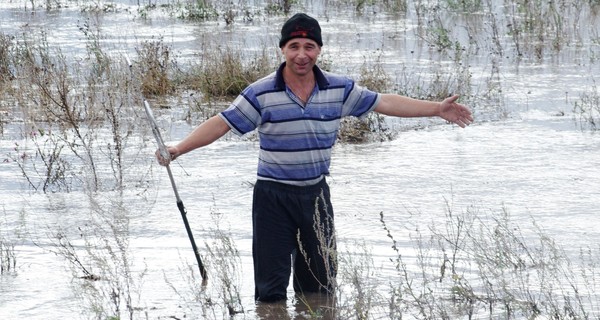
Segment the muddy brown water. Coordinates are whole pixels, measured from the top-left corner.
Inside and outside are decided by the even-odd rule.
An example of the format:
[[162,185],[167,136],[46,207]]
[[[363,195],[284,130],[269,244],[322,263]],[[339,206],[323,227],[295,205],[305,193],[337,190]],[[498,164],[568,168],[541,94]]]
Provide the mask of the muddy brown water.
[[[505,209],[528,237],[534,235],[532,219],[571,257],[577,257],[579,248],[593,246],[600,235],[598,207],[600,196],[600,136],[593,130],[581,126],[572,107],[582,94],[593,92],[594,76],[600,69],[597,59],[600,49],[594,38],[600,26],[592,14],[579,16],[587,22],[579,43],[572,43],[559,53],[546,50],[542,60],[529,55],[517,59],[513,42],[507,34],[502,36],[503,55],[495,57],[490,33],[476,33],[477,52],[468,56],[472,96],[464,99],[475,111],[476,122],[465,130],[429,119],[394,120],[391,124],[399,132],[393,141],[335,146],[330,181],[341,252],[350,251],[362,244],[369,248],[376,272],[370,283],[387,291],[386,284],[395,281],[392,246],[378,218],[382,212],[407,262],[416,258],[414,231],[445,224],[448,201],[458,213],[474,207],[484,216],[496,215]],[[89,318],[91,313],[82,309],[81,279],[74,278],[64,258],[48,251],[58,231],[76,235],[79,227],[93,225],[89,197],[82,191],[43,194],[31,191],[13,158],[15,142],[32,152],[33,144],[24,137],[30,128],[16,116],[4,124],[0,142],[0,238],[14,244],[17,269],[0,276],[0,316],[5,319],[44,319]],[[108,192],[97,195],[100,208],[121,207],[125,215],[111,222],[120,229],[115,232],[127,243],[132,273],[144,275],[133,287],[135,306],[151,319],[199,315],[200,308],[193,300],[195,287],[189,280],[187,268],[194,261],[165,170],[153,163],[153,143],[141,139],[137,147],[144,152],[128,170],[144,178],[121,195]],[[82,13],[77,6],[48,11],[26,7],[25,2],[3,0],[0,6],[0,30],[6,34],[47,31],[49,43],[76,60],[86,48],[78,28],[86,18],[97,22],[107,36],[103,41],[117,53],[134,54],[137,42],[161,35],[183,61],[193,61],[205,41],[217,41],[258,51],[264,45],[275,47],[282,16],[257,15],[251,23],[240,20],[230,27],[219,21],[187,23],[154,10],[146,20],[137,16],[137,2],[113,1],[121,10],[104,14]],[[257,318],[253,298],[250,209],[258,146],[255,141],[230,136],[181,158],[171,167],[201,251],[214,240],[215,224],[230,236],[240,255],[235,273],[245,319]],[[434,72],[432,65],[452,65],[452,61],[437,52],[418,34],[414,6],[405,17],[367,11],[361,14],[342,6],[328,9],[326,2],[308,1],[302,6],[321,21],[324,32],[324,57],[332,60],[336,71],[357,76],[364,59],[380,56],[387,71],[395,80],[410,74],[425,78]],[[185,104],[158,114],[169,142],[180,140],[198,123],[184,121]],[[488,28],[485,23],[456,18],[455,29]],[[495,80],[503,87],[498,99],[475,98],[487,94]],[[214,261],[206,261],[213,279],[219,267]],[[291,315],[298,314],[292,301],[287,306]],[[76,249],[83,250],[84,241],[75,238]],[[498,5],[493,8],[501,13],[508,8]],[[490,80],[494,68],[498,68],[497,77]],[[207,290],[216,288],[214,281]]]

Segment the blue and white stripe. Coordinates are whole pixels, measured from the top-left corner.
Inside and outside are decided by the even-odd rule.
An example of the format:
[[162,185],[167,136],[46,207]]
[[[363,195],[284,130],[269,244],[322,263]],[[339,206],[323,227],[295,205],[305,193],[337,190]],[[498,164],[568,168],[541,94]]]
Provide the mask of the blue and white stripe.
[[316,183],[324,176],[329,174],[332,148],[335,142],[342,118],[348,116],[363,117],[375,108],[381,95],[357,85],[349,78],[322,71],[318,67],[314,68],[317,85],[305,106],[301,105],[284,83],[282,73],[285,62],[277,71],[247,87],[220,116],[236,135],[243,135],[258,128],[260,147],[258,169],[258,179],[271,180],[294,185],[308,185]]

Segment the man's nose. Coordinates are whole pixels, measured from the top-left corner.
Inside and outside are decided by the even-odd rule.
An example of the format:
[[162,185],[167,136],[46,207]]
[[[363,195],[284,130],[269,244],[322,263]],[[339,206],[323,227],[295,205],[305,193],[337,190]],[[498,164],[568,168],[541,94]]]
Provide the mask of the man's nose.
[[307,55],[306,56],[306,51],[304,49],[300,49],[298,53],[298,56],[302,58],[306,57]]

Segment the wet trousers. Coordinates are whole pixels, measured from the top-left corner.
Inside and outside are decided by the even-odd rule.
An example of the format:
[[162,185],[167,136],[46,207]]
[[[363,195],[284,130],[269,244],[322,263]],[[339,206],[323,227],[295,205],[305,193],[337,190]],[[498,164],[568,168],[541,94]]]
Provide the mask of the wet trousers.
[[329,187],[324,179],[315,185],[299,187],[276,182],[259,180],[254,187],[253,202],[253,251],[255,294],[255,301],[271,302],[285,299],[291,271],[293,267],[293,286],[296,293],[311,292],[332,293],[336,272],[336,252],[335,233]]

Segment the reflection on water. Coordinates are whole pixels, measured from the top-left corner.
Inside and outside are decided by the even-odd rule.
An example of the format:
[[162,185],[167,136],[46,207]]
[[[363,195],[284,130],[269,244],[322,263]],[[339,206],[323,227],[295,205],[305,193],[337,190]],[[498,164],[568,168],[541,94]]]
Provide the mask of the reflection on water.
[[[471,55],[473,97],[467,97],[480,117],[477,123],[463,130],[433,121],[403,120],[392,123],[401,131],[394,141],[361,145],[336,145],[330,180],[341,252],[353,252],[357,242],[369,246],[377,272],[372,284],[382,284],[385,292],[397,276],[390,261],[395,254],[378,218],[382,211],[403,255],[411,262],[417,255],[413,247],[415,231],[444,224],[447,202],[458,212],[472,206],[494,212],[506,207],[514,221],[533,234],[532,219],[571,256],[576,257],[580,247],[590,246],[600,236],[597,203],[600,193],[600,135],[577,127],[571,105],[593,80],[583,76],[600,71],[592,56],[597,54],[598,46],[585,42],[582,47],[567,48],[545,60],[513,60],[510,45],[501,59],[484,53]],[[127,284],[139,286],[140,297],[132,297],[135,308],[146,308],[153,318],[181,317],[202,314],[204,303],[186,267],[195,263],[165,171],[152,161],[153,145],[140,143],[144,156],[129,168],[146,174],[128,194],[96,194],[96,207],[90,208],[90,198],[83,192],[44,194],[32,193],[13,158],[15,143],[33,149],[21,136],[30,129],[22,122],[4,123],[0,143],[0,238],[14,242],[18,266],[14,273],[0,276],[0,313],[3,317],[38,319],[77,318],[82,311],[76,289],[86,282],[72,275],[63,258],[52,253],[56,231],[60,226],[75,246],[84,246],[79,228],[91,225],[92,214],[120,201],[128,219],[101,222],[102,234],[113,231],[118,236],[97,245],[100,250],[108,246],[128,248],[127,265],[112,265],[143,274],[143,279]],[[172,167],[195,236],[207,264],[210,279],[206,293],[220,298],[215,274],[221,271],[205,248],[217,221],[220,228],[229,232],[240,256],[239,289],[246,318],[295,319],[317,315],[332,318],[329,297],[298,297],[280,305],[253,304],[251,240],[251,195],[258,153],[256,142],[229,137],[179,159]],[[50,12],[23,10],[21,3],[0,3],[0,26],[3,33],[16,34],[46,30],[50,43],[75,56],[85,46],[78,28],[86,18],[98,23],[107,37],[102,39],[117,51],[134,52],[136,42],[162,34],[184,60],[194,59],[205,41],[221,41],[242,46],[250,44],[276,44],[278,28],[284,16],[266,16],[230,27],[218,22],[185,23],[171,18],[134,19],[129,11],[99,16],[83,14],[74,7]],[[323,20],[325,57],[334,57],[337,71],[358,74],[361,63],[381,53],[391,76],[401,80],[407,73],[429,79],[431,65],[449,63],[419,39],[413,10],[405,18],[376,14],[357,15],[353,10],[321,14],[317,4],[307,8]],[[167,123],[173,122],[169,136],[172,141],[181,139],[193,128],[181,118],[181,107],[164,114]],[[498,80],[506,115],[499,115],[475,97],[494,94],[487,90]],[[481,52],[489,52],[492,45],[483,31],[480,39],[472,39]],[[135,9],[135,2],[117,2]],[[590,21],[590,31],[599,28]],[[108,230],[115,225],[121,229]]]
[[304,294],[294,296],[291,303],[291,308],[287,302],[271,303],[256,302],[255,312],[257,319],[266,320],[292,320],[316,318],[326,320],[330,320],[339,319],[339,316],[336,312],[336,307],[335,296],[331,296],[322,294],[314,293],[316,294]]

